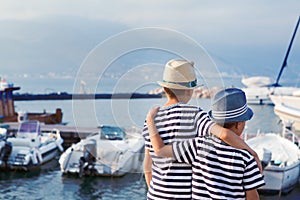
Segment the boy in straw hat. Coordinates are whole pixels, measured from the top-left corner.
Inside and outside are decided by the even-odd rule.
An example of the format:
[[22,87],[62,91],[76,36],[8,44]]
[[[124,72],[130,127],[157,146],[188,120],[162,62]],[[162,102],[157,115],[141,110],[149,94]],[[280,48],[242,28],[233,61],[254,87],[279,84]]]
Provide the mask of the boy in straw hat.
[[[164,70],[163,81],[157,82],[164,88],[167,98],[167,102],[159,109],[155,118],[157,130],[155,126],[152,118],[148,117],[144,126],[143,133],[145,140],[145,157],[144,168],[145,176],[148,187],[147,199],[192,199],[192,169],[191,164],[182,162],[173,158],[173,153],[170,144],[177,142],[182,142],[188,139],[194,138],[198,135],[202,135],[213,134],[235,147],[243,149],[247,149],[258,158],[255,152],[243,141],[235,134],[231,131],[222,127],[211,120],[205,112],[201,108],[187,104],[191,98],[193,93],[193,89],[199,86],[195,74],[193,63],[185,60],[171,60],[166,65]],[[164,151],[163,157],[155,155],[155,151],[166,143],[168,151]],[[156,146],[156,141],[149,141],[156,137],[161,143]],[[160,134],[151,136],[155,132]]]
[[[238,149],[227,144],[214,135],[210,136],[208,135],[184,141],[177,141],[165,146],[160,138],[154,123],[154,117],[158,107],[149,112],[147,118],[147,122],[149,129],[151,142],[157,156],[170,156],[179,162],[188,163],[192,165],[192,199],[260,199],[256,189],[265,184],[254,157],[246,150]],[[245,126],[245,121],[249,120],[253,117],[253,112],[247,105],[245,94],[242,90],[235,88],[229,88],[217,92],[213,99],[212,109],[208,114],[213,121],[218,124],[233,131],[238,136],[240,136]],[[160,120],[158,114],[155,120]]]

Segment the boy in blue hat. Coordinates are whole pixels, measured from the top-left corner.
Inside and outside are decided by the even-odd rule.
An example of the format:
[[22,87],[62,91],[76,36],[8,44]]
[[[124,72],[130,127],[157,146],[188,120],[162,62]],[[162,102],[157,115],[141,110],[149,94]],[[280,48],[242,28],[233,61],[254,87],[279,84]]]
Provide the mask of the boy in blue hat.
[[[184,163],[188,163],[192,165],[192,199],[260,199],[256,189],[265,184],[254,157],[246,150],[239,149],[232,147],[213,135],[208,135],[187,140],[172,143],[172,145],[165,145],[161,139],[156,128],[155,123],[159,123],[159,118],[155,117],[158,107],[149,112],[147,119],[147,123],[150,135],[151,143],[157,156],[164,157],[173,157],[178,161]],[[212,109],[208,114],[214,122],[222,126],[231,130],[240,136],[244,129],[246,121],[251,119],[253,115],[252,110],[248,107],[245,95],[242,90],[235,88],[228,88],[220,91],[214,95]]]

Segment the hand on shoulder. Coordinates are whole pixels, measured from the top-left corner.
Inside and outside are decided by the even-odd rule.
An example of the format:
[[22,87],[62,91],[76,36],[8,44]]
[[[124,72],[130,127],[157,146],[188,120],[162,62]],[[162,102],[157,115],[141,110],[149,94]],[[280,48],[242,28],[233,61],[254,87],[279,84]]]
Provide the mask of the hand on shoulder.
[[147,124],[152,123],[154,123],[154,119],[157,113],[160,108],[158,105],[157,107],[151,108],[148,113],[146,118]]

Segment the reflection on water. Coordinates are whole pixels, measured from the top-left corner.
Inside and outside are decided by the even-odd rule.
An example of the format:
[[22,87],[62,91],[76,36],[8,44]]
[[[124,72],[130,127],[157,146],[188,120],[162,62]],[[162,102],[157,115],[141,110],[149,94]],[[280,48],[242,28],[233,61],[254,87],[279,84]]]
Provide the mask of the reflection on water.
[[145,199],[146,193],[146,186],[142,174],[128,174],[122,177],[86,177],[80,178],[76,176],[63,175],[58,169],[53,171],[45,171],[41,170],[33,172],[12,172],[0,173],[0,199],[54,199],[58,200],[63,199],[105,199],[109,200],[114,199]]
[[69,177],[63,176],[63,183],[69,182],[67,183],[74,182],[74,181],[78,183],[78,187],[74,194],[74,197],[80,197],[80,199],[144,199],[146,195],[146,190],[142,174],[128,174],[123,177],[85,177],[81,178],[77,177]]
[[[63,175],[57,168],[54,170],[41,170],[29,173],[21,172],[12,172],[0,173],[0,199],[21,199],[52,199],[59,200],[72,199],[79,200],[92,199],[110,200],[114,199],[119,200],[126,200],[137,199],[141,200],[146,199],[146,194],[147,190],[144,178],[142,174],[136,173],[128,174],[122,177],[84,177],[80,178],[74,175]],[[281,199],[285,200],[294,199],[299,199],[300,193],[300,184],[290,193],[286,195],[279,196],[278,194],[270,195],[260,195],[262,200],[266,200]]]

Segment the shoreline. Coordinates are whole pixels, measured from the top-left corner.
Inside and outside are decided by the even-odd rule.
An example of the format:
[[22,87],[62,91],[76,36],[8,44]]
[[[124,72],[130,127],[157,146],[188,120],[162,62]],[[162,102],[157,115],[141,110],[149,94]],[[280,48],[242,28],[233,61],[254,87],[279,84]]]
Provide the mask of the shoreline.
[[13,100],[16,101],[25,101],[44,100],[70,100],[101,99],[128,99],[149,98],[162,98],[161,94],[131,93],[112,93],[114,94],[107,93],[87,94],[74,94],[64,92],[62,93],[39,94],[30,94],[26,93],[22,94],[14,94],[13,96]]

